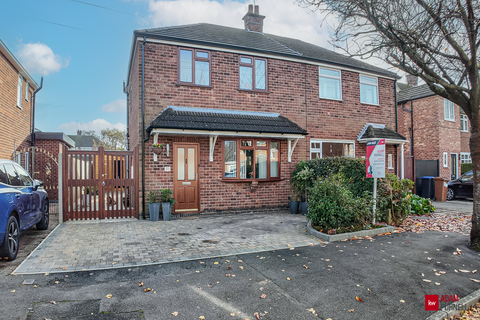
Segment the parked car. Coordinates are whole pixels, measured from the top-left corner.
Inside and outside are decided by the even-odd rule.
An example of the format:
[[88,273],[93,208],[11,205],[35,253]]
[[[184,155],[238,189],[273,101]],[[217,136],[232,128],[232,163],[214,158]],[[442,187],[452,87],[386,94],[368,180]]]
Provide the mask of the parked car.
[[38,180],[33,180],[25,170],[19,165],[12,161],[0,159],[0,257],[5,259],[12,260],[16,258],[19,246],[19,239],[20,233],[34,225],[40,230],[47,230],[49,223],[49,202],[47,194],[43,187],[43,183]]
[[469,171],[458,178],[454,180],[448,182],[447,200],[453,200],[456,198],[473,198],[473,171]]

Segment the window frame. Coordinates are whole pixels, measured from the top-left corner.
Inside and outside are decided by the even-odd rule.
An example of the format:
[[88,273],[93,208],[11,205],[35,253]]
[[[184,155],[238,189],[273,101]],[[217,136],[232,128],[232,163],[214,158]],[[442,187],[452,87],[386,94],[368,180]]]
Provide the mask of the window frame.
[[[318,78],[319,94],[319,98],[321,99],[339,101],[343,101],[342,79],[342,70],[340,69],[329,68],[325,67],[319,66],[318,70],[319,74],[318,73],[319,79]],[[324,97],[320,96],[320,79],[321,77],[330,79],[339,80],[339,86],[340,98],[337,99],[335,98]],[[320,72],[321,69],[339,72],[341,74],[337,77],[336,77],[328,75],[321,75]]]
[[[464,152],[460,152],[460,164],[465,163],[472,163],[471,154],[472,153]],[[467,159],[463,159],[462,156],[467,156]]]
[[[212,82],[211,71],[212,65],[211,61],[212,59],[211,55],[211,51],[202,49],[198,49],[182,47],[177,47],[177,85],[193,86],[198,87],[212,88]],[[180,77],[181,67],[180,63],[181,59],[181,53],[182,49],[184,51],[188,51],[192,52],[192,71],[191,69],[192,77],[192,81],[190,82],[181,81],[181,75]],[[195,84],[195,61],[209,62],[209,84],[207,85]],[[208,53],[208,58],[196,58],[197,51],[198,52]]]
[[26,82],[25,96],[25,100],[28,102],[30,101],[29,98],[29,84],[27,80]]
[[[249,137],[231,138],[225,137],[222,141],[222,176],[221,180],[226,181],[241,182],[264,181],[277,181],[281,180],[281,140],[266,138]],[[237,177],[225,177],[225,141],[236,141],[236,167]],[[253,150],[253,157],[252,161],[253,169],[253,179],[240,179],[240,150]],[[256,150],[267,150],[267,178],[265,179],[255,178],[256,172]],[[273,142],[278,142],[278,177],[270,177],[271,171],[270,173],[271,168],[270,153],[271,148],[270,145]],[[252,141],[252,146],[246,146],[242,147],[241,144],[242,140],[245,141]],[[265,147],[258,147],[256,141],[266,141],[267,143]]]
[[17,107],[20,107],[18,108],[23,109],[22,107],[22,103],[23,85],[23,78],[21,74],[18,74],[17,91]]
[[[359,93],[360,103],[368,105],[380,106],[379,99],[379,88],[378,77],[371,76],[369,75],[359,74]],[[362,82],[362,77],[364,78],[368,78],[375,79],[376,81],[376,103],[371,103],[362,101],[361,86],[362,84],[372,86],[374,86],[370,83],[366,83]]]
[[448,168],[448,154],[447,152],[443,152],[443,166],[444,168]]
[[[311,160],[312,158],[312,153],[320,153],[320,159],[323,158],[323,143],[333,143],[352,144],[353,146],[353,157],[350,158],[355,158],[356,152],[355,140],[351,140],[325,139],[326,140],[320,139],[310,139],[309,144],[309,156]],[[312,143],[320,143],[320,148],[313,148],[311,147]]]
[[[253,56],[241,55],[239,55],[238,66],[238,90],[244,91],[255,92],[259,92],[268,93],[268,59],[266,58],[257,58]],[[265,62],[265,89],[259,89],[253,87],[256,85],[256,77],[255,79],[256,73],[256,60],[261,60]],[[242,88],[240,86],[240,76],[241,78],[240,68],[241,66],[245,67],[249,67],[252,68],[252,89],[248,89]],[[242,63],[241,60],[242,58],[252,59],[252,64]]]
[[461,132],[469,132],[468,129],[468,119],[467,115],[461,114],[460,117],[461,128]]
[[394,169],[393,164],[393,154],[388,154],[387,160],[388,162],[387,161],[388,165],[388,169]]
[[[447,99],[444,98],[444,120],[446,121],[455,122],[455,104],[451,101]],[[453,118],[450,118],[450,108],[454,109],[453,110]],[[447,116],[445,111],[447,107],[449,108],[448,117]]]

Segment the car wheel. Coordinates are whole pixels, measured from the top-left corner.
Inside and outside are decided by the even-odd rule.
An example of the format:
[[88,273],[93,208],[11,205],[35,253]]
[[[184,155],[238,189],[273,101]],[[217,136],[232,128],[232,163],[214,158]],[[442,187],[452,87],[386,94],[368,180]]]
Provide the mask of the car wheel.
[[42,212],[42,217],[40,221],[36,224],[37,229],[40,230],[47,230],[49,225],[49,204],[48,200],[46,200]]
[[7,222],[7,226],[4,239],[1,247],[0,248],[0,257],[10,260],[14,260],[17,255],[19,247],[19,239],[20,231],[17,219],[13,216],[10,216]]
[[447,201],[450,201],[455,199],[455,193],[453,189],[449,188],[448,187],[447,194]]

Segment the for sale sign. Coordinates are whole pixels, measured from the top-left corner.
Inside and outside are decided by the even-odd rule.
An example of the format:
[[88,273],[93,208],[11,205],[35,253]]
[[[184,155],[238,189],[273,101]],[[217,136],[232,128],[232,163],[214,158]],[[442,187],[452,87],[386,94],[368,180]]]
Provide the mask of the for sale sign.
[[370,141],[367,144],[367,167],[366,178],[385,178],[385,139],[380,140]]

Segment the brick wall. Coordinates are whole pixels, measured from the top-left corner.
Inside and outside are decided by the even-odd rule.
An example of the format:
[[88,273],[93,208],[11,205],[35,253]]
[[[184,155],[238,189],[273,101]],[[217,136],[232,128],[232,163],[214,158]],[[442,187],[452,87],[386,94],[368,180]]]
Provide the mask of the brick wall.
[[[413,117],[414,139],[413,146],[415,159],[422,160],[439,160],[440,166],[440,177],[450,180],[451,172],[451,153],[457,153],[457,169],[460,174],[460,162],[459,157],[460,153],[463,149],[464,140],[469,141],[464,135],[470,135],[461,133],[460,128],[460,112],[459,107],[455,105],[455,121],[450,121],[444,120],[444,109],[443,98],[439,96],[433,96],[413,101]],[[403,135],[411,142],[411,121],[410,114],[402,109],[402,105],[398,105],[399,123],[399,133]],[[448,167],[443,167],[443,153],[447,151],[448,159]],[[405,146],[405,157],[410,156],[412,144]],[[410,110],[411,105],[409,101],[404,107]]]
[[[343,101],[319,99],[318,72],[317,66],[268,58],[268,93],[258,93],[238,90],[238,54],[215,51],[211,51],[211,88],[203,88],[177,85],[177,47],[163,44],[147,43],[145,53],[145,123],[147,127],[168,105],[268,112],[278,112],[308,131],[309,135],[299,141],[294,151],[291,164],[287,162],[286,141],[282,141],[282,182],[260,182],[253,191],[249,183],[223,183],[219,178],[222,174],[222,155],[220,154],[222,139],[217,139],[214,162],[208,162],[208,138],[160,137],[159,143],[169,143],[172,151],[175,139],[190,141],[197,138],[200,145],[201,210],[208,211],[228,208],[274,206],[286,206],[289,189],[289,176],[294,167],[300,160],[309,158],[309,139],[342,139],[356,141],[357,136],[367,122],[382,123],[393,129],[395,124],[394,80],[379,78],[379,106],[360,104],[359,89],[359,73],[342,70],[342,81]],[[130,95],[132,111],[130,115],[131,149],[135,147],[141,136],[141,42],[138,42],[132,70]],[[146,144],[146,190],[171,188],[173,183],[173,172],[165,172],[163,168],[173,157],[152,162],[153,155],[150,147],[153,142],[153,136]],[[365,144],[355,143],[356,157],[365,156]],[[387,146],[387,153],[394,153],[394,146]],[[134,137],[136,131],[139,137]]]
[[2,53],[0,53],[0,144],[0,159],[11,159],[14,151],[29,147],[31,124],[32,96],[34,89],[29,85],[29,101],[26,100],[26,83],[24,78],[23,84],[21,109],[17,105],[17,94],[18,72]]

